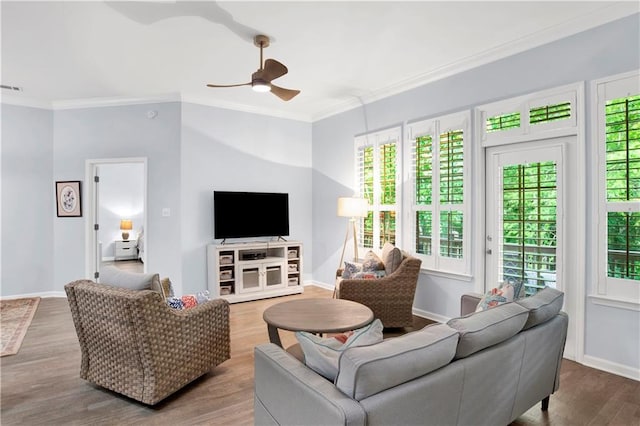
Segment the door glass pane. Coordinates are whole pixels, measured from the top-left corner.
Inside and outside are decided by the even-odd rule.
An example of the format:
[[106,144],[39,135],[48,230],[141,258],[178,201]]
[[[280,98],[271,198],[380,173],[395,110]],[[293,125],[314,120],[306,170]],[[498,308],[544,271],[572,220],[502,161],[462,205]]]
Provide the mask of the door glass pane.
[[380,249],[384,246],[385,242],[389,242],[395,245],[396,221],[396,216],[395,211],[382,211],[379,213],[380,223]]
[[522,164],[506,166],[503,170],[502,193],[502,209],[500,255],[501,274],[505,282],[516,284],[523,283],[527,295],[534,294],[546,286],[555,286],[556,278],[556,260],[557,238],[556,232],[557,216],[557,171],[555,162],[550,161],[538,163]]

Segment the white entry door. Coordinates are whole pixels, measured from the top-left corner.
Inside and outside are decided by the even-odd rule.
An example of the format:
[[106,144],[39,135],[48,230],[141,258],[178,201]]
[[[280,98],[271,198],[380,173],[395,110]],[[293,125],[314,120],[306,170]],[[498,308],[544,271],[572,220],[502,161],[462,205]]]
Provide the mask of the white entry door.
[[579,268],[584,268],[584,246],[578,247],[578,217],[585,213],[578,210],[576,199],[581,188],[575,174],[577,169],[576,159],[570,154],[575,147],[575,136],[490,147],[485,150],[486,180],[486,220],[485,291],[504,283],[512,283],[517,288],[521,285],[528,297],[546,286],[554,287],[566,293],[564,310],[570,315],[570,326],[565,353],[568,358],[575,358],[575,331],[572,326],[575,321],[575,297],[577,286],[584,286],[584,282],[575,282],[582,275]]

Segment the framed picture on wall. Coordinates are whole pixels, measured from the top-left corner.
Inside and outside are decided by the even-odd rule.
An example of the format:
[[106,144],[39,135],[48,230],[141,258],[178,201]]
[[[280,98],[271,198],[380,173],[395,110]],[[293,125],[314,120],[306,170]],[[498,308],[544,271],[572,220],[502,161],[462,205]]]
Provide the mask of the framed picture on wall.
[[56,181],[56,193],[57,215],[59,217],[82,217],[81,190],[81,181]]

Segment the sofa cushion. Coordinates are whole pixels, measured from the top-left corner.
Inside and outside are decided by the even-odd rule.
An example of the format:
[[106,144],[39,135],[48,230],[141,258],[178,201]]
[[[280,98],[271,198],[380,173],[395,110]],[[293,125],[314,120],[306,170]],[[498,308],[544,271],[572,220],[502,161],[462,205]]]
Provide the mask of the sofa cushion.
[[100,269],[100,282],[106,284],[118,287],[125,288],[132,290],[153,290],[163,295],[163,291],[159,276],[159,274],[147,273],[149,274],[138,273],[122,270],[114,266],[106,266]]
[[488,347],[494,345],[510,338],[522,330],[525,323],[528,317],[528,309],[516,303],[507,303],[485,311],[476,312],[466,316],[449,320],[447,324],[458,331],[460,335],[455,357],[456,359],[463,358]]
[[392,244],[388,242],[386,242],[383,247],[382,252],[382,260],[384,264],[385,270],[387,275],[391,274],[398,268],[401,263],[403,259],[403,255],[400,249],[396,247]]
[[523,328],[528,329],[542,323],[547,321],[559,313],[562,308],[564,293],[556,289],[549,287],[545,287],[544,289],[532,296],[517,300],[516,303],[528,309],[529,311],[528,318]]
[[458,332],[444,324],[436,324],[399,337],[387,339],[378,344],[347,349],[340,357],[338,374],[336,380],[336,387],[346,395],[359,401],[367,397],[429,373],[449,363],[454,357],[458,340]]
[[348,333],[334,337],[323,338],[308,332],[296,332],[295,334],[304,355],[305,364],[319,374],[333,381],[338,371],[338,360],[343,351],[351,347],[366,345],[370,345],[382,341],[383,337],[383,326],[381,320],[377,319],[370,324],[366,326]]

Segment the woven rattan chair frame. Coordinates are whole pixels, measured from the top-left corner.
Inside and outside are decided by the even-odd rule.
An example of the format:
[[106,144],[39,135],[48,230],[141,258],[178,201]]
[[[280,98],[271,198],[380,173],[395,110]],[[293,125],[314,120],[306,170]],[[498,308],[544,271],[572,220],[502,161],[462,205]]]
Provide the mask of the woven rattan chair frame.
[[380,319],[385,328],[409,327],[413,325],[413,318],[412,309],[421,263],[420,259],[405,254],[403,260],[396,270],[391,274],[382,278],[370,280],[364,279],[341,279],[335,296],[341,299],[351,300],[368,306],[374,312],[374,317]]
[[169,307],[159,293],[149,290],[136,291],[100,284],[86,280],[70,282],[65,287],[82,354],[80,378],[149,405],[154,405],[192,381],[206,373],[230,357],[229,305],[227,301],[220,299],[209,301],[187,310],[176,310]]

